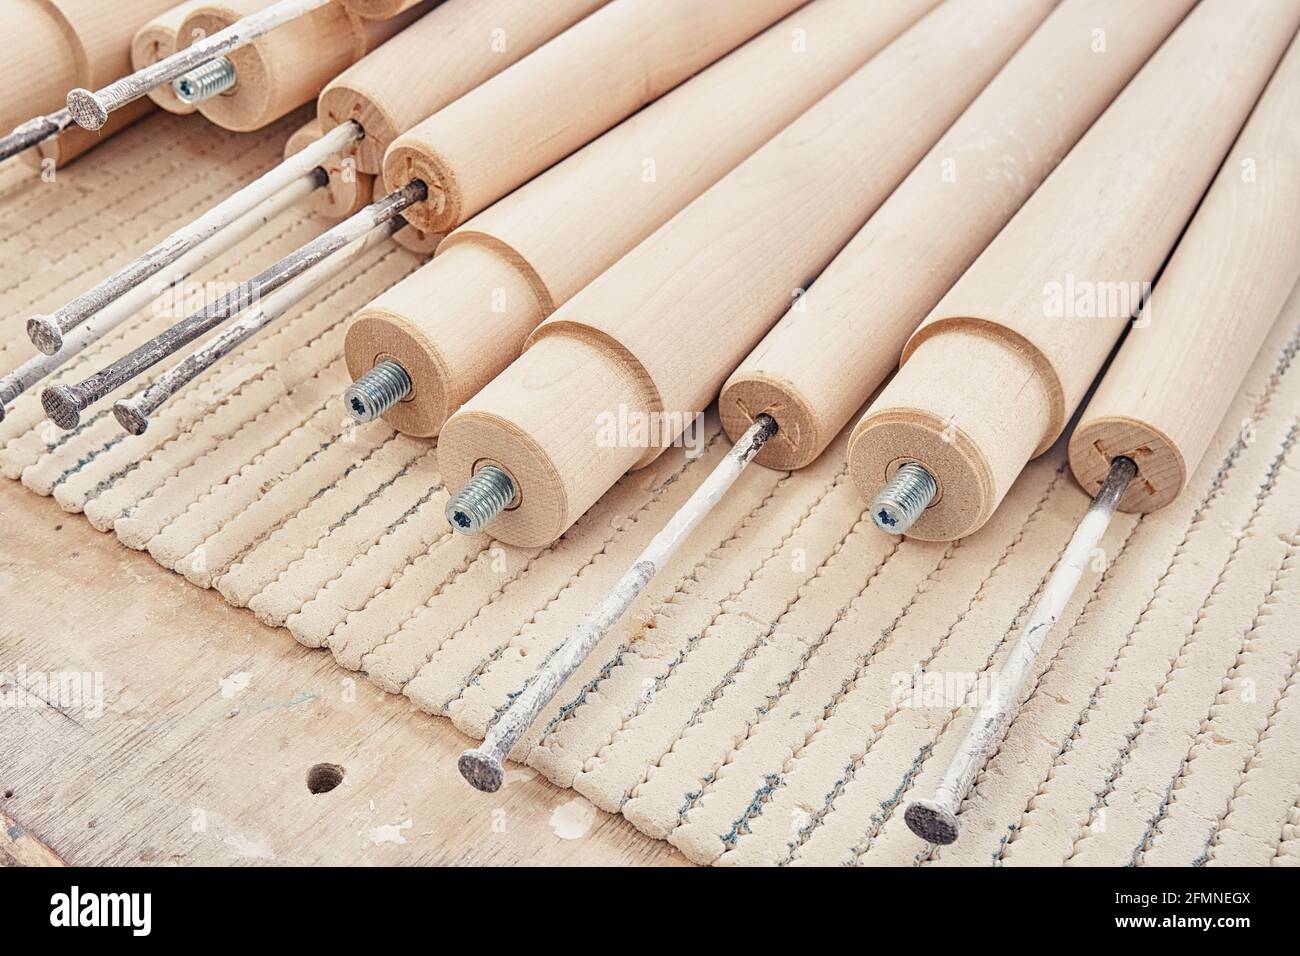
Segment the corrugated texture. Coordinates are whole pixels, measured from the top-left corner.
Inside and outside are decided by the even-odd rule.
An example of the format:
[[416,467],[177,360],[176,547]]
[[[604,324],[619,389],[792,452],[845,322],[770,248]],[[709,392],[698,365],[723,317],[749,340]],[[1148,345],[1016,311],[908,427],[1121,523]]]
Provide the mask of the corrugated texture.
[[[1034,692],[964,806],[962,840],[941,852],[925,846],[904,827],[901,805],[933,787],[971,716],[960,683],[996,671],[1030,602],[1088,502],[1069,476],[1060,446],[1031,464],[987,528],[952,546],[890,540],[873,530],[843,470],[843,437],[814,465],[796,474],[752,468],[534,728],[515,756],[701,862],[732,864],[1282,864],[1300,862],[1300,556],[1299,296],[1292,297],[1186,494],[1149,517],[1120,515],[1045,652]],[[337,398],[347,380],[339,354],[346,316],[417,265],[413,255],[391,247],[376,252],[169,403],[142,438],[126,438],[103,405],[71,436],[43,422],[34,395],[19,401],[0,428],[0,470],[168,567],[378,683],[476,738],[726,450],[714,417],[705,454],[692,461],[676,450],[622,481],[553,548],[532,551],[449,534],[435,448],[379,427],[350,428]],[[253,136],[237,137],[172,116],[156,116],[65,170],[49,185],[12,166],[0,172],[0,364],[8,367],[32,354],[21,329],[29,313],[53,307],[276,159],[299,114]],[[244,278],[322,229],[303,212],[291,212],[218,262],[208,279]],[[77,360],[67,374],[82,375],[160,329],[169,317],[147,314]]]

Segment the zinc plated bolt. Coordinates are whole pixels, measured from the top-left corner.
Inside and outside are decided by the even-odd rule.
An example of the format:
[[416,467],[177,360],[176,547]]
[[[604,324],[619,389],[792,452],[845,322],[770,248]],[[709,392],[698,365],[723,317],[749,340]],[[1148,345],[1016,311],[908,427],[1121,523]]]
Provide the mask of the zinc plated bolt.
[[237,81],[237,72],[234,64],[227,56],[221,56],[173,80],[173,89],[177,98],[187,105],[197,105],[232,89]]
[[939,488],[935,479],[921,464],[909,463],[899,468],[893,477],[880,491],[871,504],[871,517],[878,528],[887,533],[897,535],[905,534],[934,499]]
[[478,534],[507,507],[516,495],[516,488],[510,476],[500,468],[489,465],[480,470],[457,492],[448,501],[445,511],[446,516],[453,529],[463,534],[470,535]]
[[411,393],[412,381],[402,365],[392,360],[384,360],[358,378],[344,393],[344,401],[349,413],[356,422],[363,424],[375,421]]

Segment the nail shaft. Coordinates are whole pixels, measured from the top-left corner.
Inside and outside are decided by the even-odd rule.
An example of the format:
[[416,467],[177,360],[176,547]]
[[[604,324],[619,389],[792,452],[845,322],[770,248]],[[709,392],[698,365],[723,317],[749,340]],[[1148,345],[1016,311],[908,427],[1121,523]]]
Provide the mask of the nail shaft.
[[299,18],[333,0],[281,0],[262,10],[245,17],[232,25],[110,84],[97,92],[77,88],[68,94],[68,107],[75,122],[84,129],[97,130],[103,126],[112,112],[214,59],[240,48],[276,28]]
[[27,121],[14,129],[14,131],[0,140],[0,163],[59,134],[71,125],[72,119],[70,112],[66,109],[61,109],[56,112]]
[[932,798],[910,802],[904,816],[913,832],[932,843],[949,844],[956,840],[959,828],[957,813],[994,745],[1000,740],[1018,704],[1030,674],[1048,636],[1066,606],[1111,521],[1122,496],[1138,471],[1132,459],[1120,457],[1113,460],[1106,478],[1055,567],[995,682],[988,698],[982,702]]
[[286,313],[319,287],[341,272],[365,252],[392,235],[400,226],[399,222],[390,220],[360,239],[340,249],[287,285],[271,294],[203,346],[161,375],[156,380],[134,397],[118,401],[114,406],[114,415],[128,434],[139,435],[146,431],[150,416],[168,399],[256,334]]
[[499,788],[504,777],[501,763],[555,695],[693,531],[730,488],[751,461],[777,431],[777,422],[767,415],[760,415],[715,469],[659,533],[590,616],[550,658],[494,724],[480,747],[463,752],[458,763],[462,776],[476,788],[490,793]]
[[309,177],[319,185],[324,185],[319,168],[331,157],[358,140],[362,134],[359,125],[348,121],[266,173],[174,233],[94,287],[71,301],[52,314],[32,316],[27,325],[28,335],[36,346],[47,354],[54,354],[62,347],[64,335],[91,316],[248,212],[269,197],[282,191],[301,178]]
[[0,379],[0,421],[4,416],[4,408],[31,387],[42,380],[134,315],[167,290],[185,281],[195,272],[254,233],[317,188],[317,178],[308,176],[298,180],[279,193],[273,195],[215,235],[204,241],[174,262],[166,271],[166,282],[159,283],[160,274],[136,286],[82,323],[69,333],[61,349],[53,355],[38,354]]
[[353,241],[396,217],[403,210],[427,197],[427,187],[422,181],[414,180],[398,191],[367,207],[289,255],[208,306],[188,317],[120,359],[76,385],[52,385],[42,393],[42,403],[51,421],[65,430],[76,429],[82,411],[142,372],[165,359],[227,319],[254,305],[260,298],[283,286]]

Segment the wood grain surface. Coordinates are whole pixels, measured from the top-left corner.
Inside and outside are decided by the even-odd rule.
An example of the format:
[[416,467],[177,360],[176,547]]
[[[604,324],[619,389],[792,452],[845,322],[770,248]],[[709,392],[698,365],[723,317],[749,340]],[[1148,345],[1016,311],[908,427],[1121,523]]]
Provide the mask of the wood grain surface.
[[[437,721],[258,621],[252,613],[225,604],[12,482],[0,482],[0,603],[0,668],[7,693],[19,671],[102,674],[104,703],[29,700],[0,714],[0,852],[23,864],[556,864],[619,865],[685,862],[672,848],[526,770],[512,774],[510,786],[491,796],[468,790],[455,772],[455,759],[468,741],[445,721]],[[343,766],[343,782],[330,792],[311,793],[306,780],[317,763]]]

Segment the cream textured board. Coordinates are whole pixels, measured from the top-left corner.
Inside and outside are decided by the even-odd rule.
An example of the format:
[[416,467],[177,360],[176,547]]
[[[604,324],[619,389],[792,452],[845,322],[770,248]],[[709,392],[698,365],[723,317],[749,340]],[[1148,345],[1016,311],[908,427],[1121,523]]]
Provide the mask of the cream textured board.
[[[874,530],[844,469],[846,435],[799,473],[751,467],[521,743],[514,756],[702,864],[1298,864],[1300,859],[1300,292],[1289,299],[1184,495],[1152,515],[1118,514],[1104,543],[1108,566],[1091,568],[1042,654],[1033,692],[964,805],[962,839],[940,851],[919,842],[902,822],[901,805],[932,788],[974,711],[933,684],[996,670],[1029,604],[1088,502],[1069,474],[1062,442],[1028,466],[988,525],[955,544],[891,539]],[[69,436],[43,423],[34,395],[18,400],[0,427],[0,471],[200,586],[258,618],[475,738],[703,478],[728,445],[711,410],[698,458],[676,449],[622,480],[551,548],[529,550],[447,533],[435,447],[376,425],[357,428],[344,423],[342,339],[346,317],[418,266],[419,257],[392,245],[378,249],[164,406],[144,437],[125,438],[102,404]],[[308,118],[304,110],[243,137],[160,113],[43,181],[21,166],[0,169],[0,365],[7,368],[31,354],[21,326],[278,160],[285,138]],[[246,277],[325,227],[303,209],[292,211],[214,263],[199,280]],[[168,320],[149,309],[69,365],[79,373],[130,348]]]

